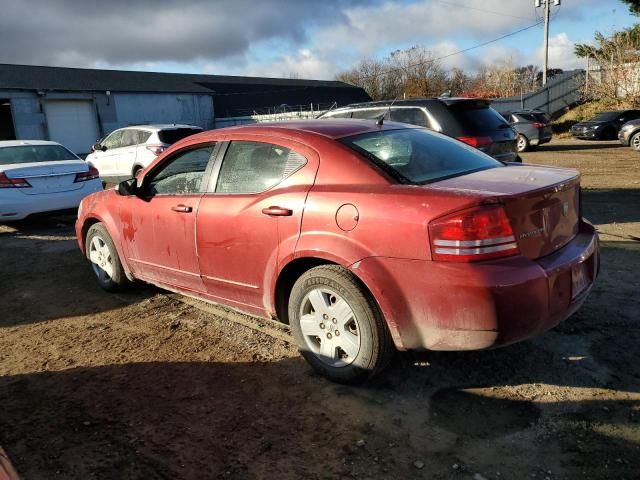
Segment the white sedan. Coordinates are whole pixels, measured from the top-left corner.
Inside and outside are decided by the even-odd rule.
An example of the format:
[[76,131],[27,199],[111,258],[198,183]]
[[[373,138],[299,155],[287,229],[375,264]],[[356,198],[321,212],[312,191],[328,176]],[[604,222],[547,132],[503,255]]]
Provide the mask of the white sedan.
[[49,141],[0,141],[0,222],[19,220],[36,213],[54,212],[76,209],[83,198],[92,193],[102,190],[102,184],[99,178],[99,172],[60,144]]

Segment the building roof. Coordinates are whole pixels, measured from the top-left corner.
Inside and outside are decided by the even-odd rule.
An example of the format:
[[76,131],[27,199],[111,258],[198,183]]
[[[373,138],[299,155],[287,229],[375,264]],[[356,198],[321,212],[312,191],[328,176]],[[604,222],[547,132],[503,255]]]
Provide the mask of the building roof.
[[252,109],[277,105],[328,104],[335,102],[339,105],[370,100],[369,96],[360,88],[338,81],[231,76],[89,69],[25,65],[0,64],[0,89],[40,90],[45,91],[79,91],[159,93],[185,93],[210,95],[214,97],[217,116],[232,116],[238,114],[250,114]]

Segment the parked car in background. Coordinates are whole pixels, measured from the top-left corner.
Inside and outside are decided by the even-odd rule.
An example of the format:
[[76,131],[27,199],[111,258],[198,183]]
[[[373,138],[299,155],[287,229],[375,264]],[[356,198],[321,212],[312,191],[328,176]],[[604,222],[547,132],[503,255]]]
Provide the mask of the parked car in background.
[[636,119],[625,123],[620,129],[618,134],[618,138],[621,143],[626,146],[630,146],[634,150],[640,152],[640,119]]
[[482,99],[440,97],[437,98],[371,102],[354,104],[327,112],[319,118],[343,118],[366,119],[381,118],[426,127],[459,140],[480,150],[501,161],[522,161],[517,154],[516,133],[500,114],[490,107],[490,101]]
[[341,383],[366,380],[387,365],[395,349],[476,350],[509,344],[542,333],[577,311],[590,290],[599,270],[598,238],[594,228],[580,217],[580,174],[574,170],[500,162],[456,140],[430,130],[393,122],[330,119],[238,126],[194,135],[170,147],[136,178],[83,200],[76,226],[77,240],[102,288],[113,292],[135,279],[289,324],[302,354],[319,373]]
[[190,135],[201,132],[203,129],[197,126],[169,124],[167,125],[145,125],[125,127],[114,131],[105,138],[92,146],[92,152],[86,157],[86,161],[97,168],[100,172],[101,178],[106,181],[117,181],[135,176],[139,170],[149,165],[158,155],[172,144]]
[[536,110],[522,110],[510,112],[502,113],[502,116],[507,120],[517,133],[517,146],[518,152],[522,152],[536,148],[540,145],[550,142],[552,138],[552,128],[550,118],[543,112]]
[[624,123],[640,118],[640,110],[625,110],[623,111],[608,111],[599,113],[591,120],[577,123],[572,126],[570,131],[574,137],[582,139],[615,140],[618,136],[618,132]]
[[82,199],[88,195],[103,190],[98,171],[60,144],[49,141],[21,141],[0,141],[0,222],[19,220],[33,214],[76,210]]

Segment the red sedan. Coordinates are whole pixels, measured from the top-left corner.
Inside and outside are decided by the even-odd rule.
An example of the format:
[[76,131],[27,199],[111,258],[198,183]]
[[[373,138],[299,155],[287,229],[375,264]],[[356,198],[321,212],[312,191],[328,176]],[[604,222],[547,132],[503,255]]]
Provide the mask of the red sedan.
[[504,164],[460,142],[428,130],[390,122],[379,125],[369,120],[322,120],[234,127],[194,135],[172,146],[136,177],[113,189],[91,195],[81,203],[76,228],[78,241],[102,288],[113,292],[136,279],[253,314],[289,323],[303,356],[320,373],[338,382],[359,382],[382,370],[396,349],[467,350],[491,348],[530,338],[558,324],[581,306],[599,271],[599,244],[595,229],[581,218],[579,175],[575,170],[519,164]]

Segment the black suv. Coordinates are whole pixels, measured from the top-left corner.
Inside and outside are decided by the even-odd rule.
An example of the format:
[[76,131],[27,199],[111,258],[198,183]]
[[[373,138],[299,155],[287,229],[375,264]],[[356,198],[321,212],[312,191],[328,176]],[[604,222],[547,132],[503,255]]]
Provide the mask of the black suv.
[[320,118],[345,118],[374,119],[379,118],[426,127],[457,139],[482,151],[501,161],[510,162],[521,160],[517,153],[516,133],[500,114],[490,107],[490,101],[483,99],[441,97],[437,98],[370,102],[353,104],[324,113]]

